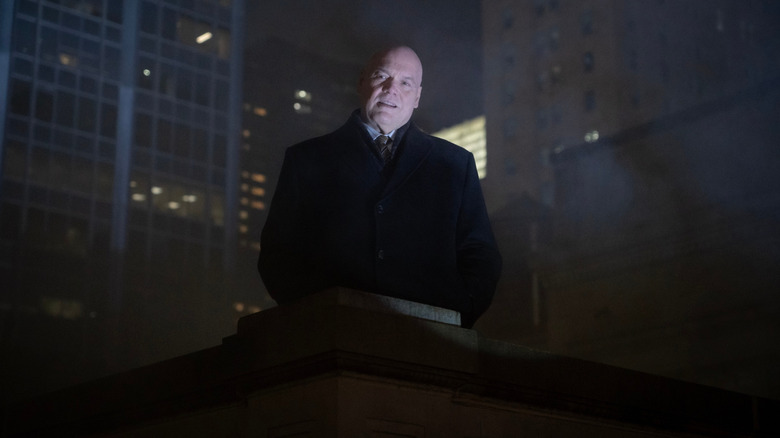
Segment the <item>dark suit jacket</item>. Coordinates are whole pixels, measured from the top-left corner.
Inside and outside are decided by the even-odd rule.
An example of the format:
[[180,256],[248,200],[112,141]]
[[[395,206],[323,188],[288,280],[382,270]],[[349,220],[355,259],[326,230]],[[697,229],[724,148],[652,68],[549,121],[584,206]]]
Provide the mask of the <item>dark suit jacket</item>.
[[356,111],[344,126],[332,133],[302,142],[287,149],[280,177],[262,236],[258,269],[270,294],[280,305],[332,286],[349,287],[460,311],[463,326],[470,327],[490,304],[501,269],[501,259],[494,240],[472,154],[460,147],[422,132],[412,124],[408,126],[392,162],[385,166],[361,125]]

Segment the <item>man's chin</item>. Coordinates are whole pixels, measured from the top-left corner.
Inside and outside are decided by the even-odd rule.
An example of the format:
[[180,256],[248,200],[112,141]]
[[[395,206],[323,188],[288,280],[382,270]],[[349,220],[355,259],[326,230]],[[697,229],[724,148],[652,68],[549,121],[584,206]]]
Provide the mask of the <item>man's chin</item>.
[[390,132],[399,127],[397,120],[388,118],[376,117],[373,119],[375,127],[379,128],[380,132],[386,133]]
[[405,124],[410,118],[399,117],[399,114],[393,114],[392,117],[385,114],[377,114],[372,118],[375,124],[382,128],[383,132],[389,132],[399,128]]

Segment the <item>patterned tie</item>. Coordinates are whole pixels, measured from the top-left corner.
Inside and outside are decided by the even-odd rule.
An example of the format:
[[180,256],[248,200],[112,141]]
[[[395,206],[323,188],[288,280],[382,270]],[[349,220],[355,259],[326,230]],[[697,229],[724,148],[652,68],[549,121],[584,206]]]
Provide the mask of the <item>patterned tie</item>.
[[379,150],[380,154],[386,164],[391,158],[392,156],[392,138],[388,136],[384,135],[379,135],[375,141]]

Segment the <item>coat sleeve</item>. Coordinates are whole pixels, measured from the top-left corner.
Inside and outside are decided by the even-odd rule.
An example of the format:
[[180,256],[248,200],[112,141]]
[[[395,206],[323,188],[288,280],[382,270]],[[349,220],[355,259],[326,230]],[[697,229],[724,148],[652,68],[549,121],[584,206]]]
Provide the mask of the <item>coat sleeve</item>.
[[258,270],[270,296],[280,304],[291,302],[309,293],[314,286],[311,283],[312,275],[307,275],[312,261],[307,256],[303,245],[305,225],[303,219],[305,215],[301,214],[300,193],[294,149],[288,148],[286,152],[278,182],[261,236],[261,249],[258,260]]
[[474,323],[488,308],[493,298],[502,267],[502,260],[491,227],[473,156],[469,153],[468,167],[464,184],[462,201],[459,213],[457,229],[457,268],[466,292],[471,303],[471,311],[462,313],[462,326],[471,327]]

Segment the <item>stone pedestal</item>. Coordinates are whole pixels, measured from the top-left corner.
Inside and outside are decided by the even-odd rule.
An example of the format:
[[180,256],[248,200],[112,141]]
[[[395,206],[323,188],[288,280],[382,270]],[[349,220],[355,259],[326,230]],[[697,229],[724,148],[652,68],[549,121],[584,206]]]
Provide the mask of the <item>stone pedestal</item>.
[[65,390],[13,408],[8,423],[8,436],[60,436],[87,435],[113,437],[223,436],[230,437],[497,437],[534,436],[613,437],[767,436],[780,433],[780,407],[777,402],[554,355],[484,338],[477,331],[460,328],[456,312],[344,289],[333,289],[241,319],[236,334],[225,339],[220,346]]

